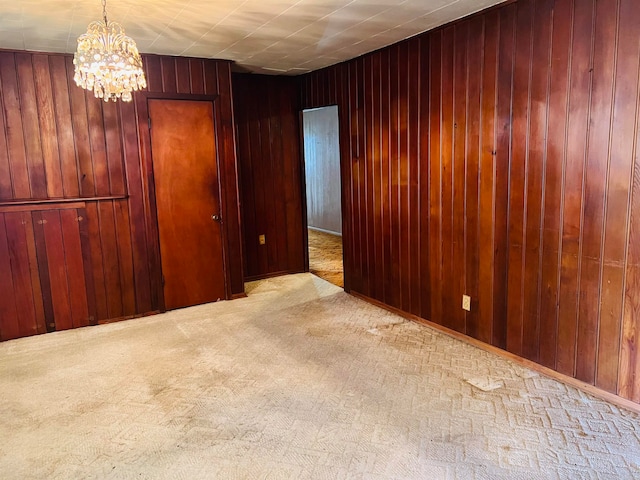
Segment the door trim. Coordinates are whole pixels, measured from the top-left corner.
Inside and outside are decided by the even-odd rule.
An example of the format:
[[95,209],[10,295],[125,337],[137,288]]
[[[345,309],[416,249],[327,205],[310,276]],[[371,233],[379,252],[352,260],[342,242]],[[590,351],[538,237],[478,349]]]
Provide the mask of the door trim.
[[303,220],[305,251],[305,272],[309,271],[308,219],[307,212],[306,173],[304,145],[304,123],[303,119],[304,112],[333,106],[337,107],[338,133],[339,165],[340,187],[341,193],[340,197],[341,203],[342,243],[343,267],[343,290],[349,294],[351,291],[351,266],[350,257],[347,253],[346,249],[350,242],[351,233],[350,226],[350,218],[347,213],[348,203],[346,179],[347,177],[346,172],[349,166],[343,153],[343,145],[348,145],[348,140],[345,144],[345,136],[343,130],[343,126],[349,124],[342,119],[342,109],[337,103],[321,104],[314,107],[301,108],[299,112],[299,123],[301,174],[301,184],[303,203]]
[[225,282],[225,300],[231,299],[231,278],[229,252],[229,237],[225,222],[229,210],[226,200],[226,191],[224,166],[220,154],[221,133],[219,95],[183,94],[147,92],[138,92],[135,98],[135,105],[138,123],[138,131],[140,142],[140,155],[145,212],[145,229],[149,254],[149,268],[151,287],[152,305],[154,309],[162,312],[166,311],[162,278],[162,270],[156,202],[155,184],[153,170],[153,162],[151,148],[151,136],[149,126],[149,115],[148,100],[176,100],[212,102],[215,145],[216,167],[218,174],[218,193],[220,201],[222,246],[224,276]]

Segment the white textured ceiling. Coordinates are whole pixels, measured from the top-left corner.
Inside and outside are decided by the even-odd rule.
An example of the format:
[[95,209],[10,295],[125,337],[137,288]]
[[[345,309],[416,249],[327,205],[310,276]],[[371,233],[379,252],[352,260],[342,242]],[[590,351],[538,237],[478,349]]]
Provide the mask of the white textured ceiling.
[[[121,23],[127,34],[135,40],[141,52],[171,55],[230,59],[247,70],[264,73],[297,74],[307,72],[364,54],[498,3],[503,0],[214,0],[108,0],[107,7],[109,20]],[[101,18],[101,0],[3,0],[0,4],[0,48],[54,52],[74,53],[77,37],[86,31],[87,23]]]

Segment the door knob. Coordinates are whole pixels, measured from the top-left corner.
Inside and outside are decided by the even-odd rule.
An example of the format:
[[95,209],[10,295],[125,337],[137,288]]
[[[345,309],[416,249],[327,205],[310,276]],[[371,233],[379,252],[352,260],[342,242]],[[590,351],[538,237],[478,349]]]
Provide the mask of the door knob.
[[214,214],[211,216],[212,220],[217,221],[219,222],[220,220],[220,216],[218,214]]

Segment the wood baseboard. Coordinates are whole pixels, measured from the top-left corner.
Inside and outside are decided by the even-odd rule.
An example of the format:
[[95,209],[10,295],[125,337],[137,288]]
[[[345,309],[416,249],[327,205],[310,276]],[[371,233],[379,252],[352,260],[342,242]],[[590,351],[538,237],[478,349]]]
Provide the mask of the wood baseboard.
[[444,334],[506,359],[570,386],[574,387],[593,396],[636,413],[640,413],[640,405],[632,401],[579,380],[504,350],[438,324],[388,305],[362,294],[351,291],[351,295],[372,304],[412,321],[428,326]]
[[238,298],[243,298],[247,297],[247,296],[246,292],[242,292],[240,293],[236,293],[231,295],[231,300],[240,299]]
[[304,273],[309,270],[289,270],[285,271],[271,272],[266,274],[253,276],[248,276],[244,277],[244,281],[247,282],[255,281],[274,277],[292,274]]
[[123,321],[150,316],[158,314],[163,313],[163,312],[159,310],[151,311],[139,314],[114,318],[110,319],[99,320],[96,325],[101,325]]

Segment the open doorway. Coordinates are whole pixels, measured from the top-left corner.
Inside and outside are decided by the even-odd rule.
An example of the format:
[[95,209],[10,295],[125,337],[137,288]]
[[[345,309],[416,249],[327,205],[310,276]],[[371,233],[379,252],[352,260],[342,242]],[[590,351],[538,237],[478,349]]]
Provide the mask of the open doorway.
[[342,232],[342,218],[339,140],[338,106],[330,106],[303,111],[302,118],[305,171],[309,261],[310,272],[340,287],[344,287]]

